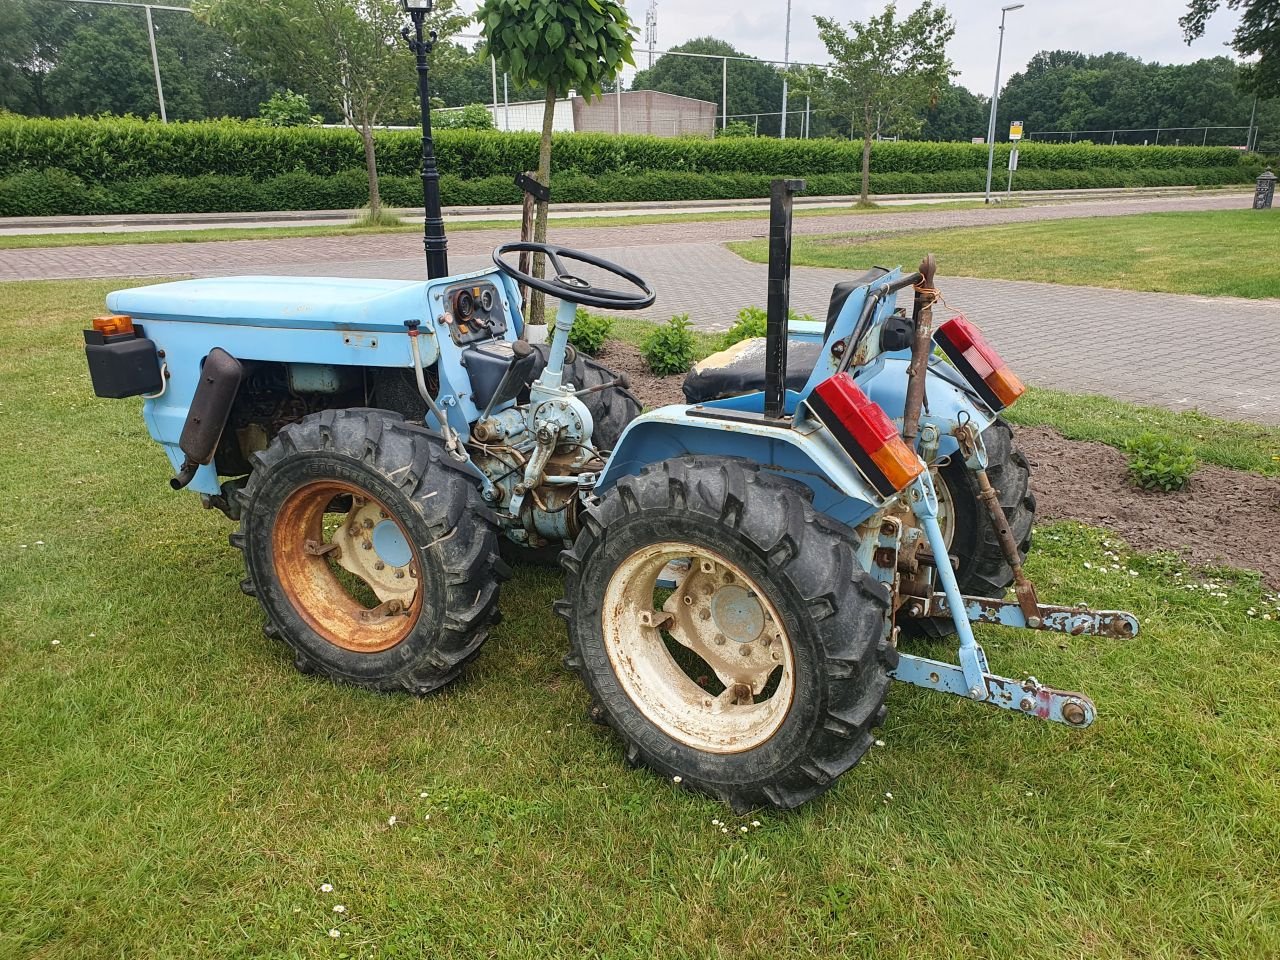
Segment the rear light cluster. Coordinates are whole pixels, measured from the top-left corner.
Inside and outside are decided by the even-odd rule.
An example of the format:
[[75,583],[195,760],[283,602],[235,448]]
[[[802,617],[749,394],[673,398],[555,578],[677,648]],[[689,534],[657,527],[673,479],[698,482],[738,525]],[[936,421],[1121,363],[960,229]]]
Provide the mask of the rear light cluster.
[[880,407],[864,394],[847,373],[839,373],[816,386],[806,401],[810,410],[831,433],[843,449],[848,452],[861,472],[881,496],[888,497],[903,489],[924,471],[924,465],[917,456],[902,440],[897,428]]
[[1014,403],[1025,391],[1024,385],[1004,362],[997,351],[989,345],[978,329],[963,316],[957,316],[940,325],[933,337],[949,359],[995,413]]

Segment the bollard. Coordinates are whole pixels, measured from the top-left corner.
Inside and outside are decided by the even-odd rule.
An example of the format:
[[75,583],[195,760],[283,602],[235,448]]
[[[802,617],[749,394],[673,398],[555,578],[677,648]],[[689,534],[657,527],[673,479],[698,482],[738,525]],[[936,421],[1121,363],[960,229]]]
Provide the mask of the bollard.
[[1257,179],[1253,204],[1253,209],[1258,210],[1270,209],[1274,197],[1277,178],[1268,167]]

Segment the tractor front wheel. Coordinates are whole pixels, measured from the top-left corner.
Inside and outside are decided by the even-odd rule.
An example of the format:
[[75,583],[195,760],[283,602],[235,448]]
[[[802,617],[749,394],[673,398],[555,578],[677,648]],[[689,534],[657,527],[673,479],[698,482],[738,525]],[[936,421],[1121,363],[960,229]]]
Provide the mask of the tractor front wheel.
[[556,609],[567,619],[572,649],[567,663],[580,674],[591,696],[593,717],[611,725],[624,742],[628,760],[730,803],[738,811],[764,806],[790,809],[824,792],[871,747],[872,729],[884,720],[884,702],[897,654],[886,635],[887,591],[856,564],[854,531],[812,510],[807,491],[741,460],[726,458],[679,458],[652,465],[637,476],[624,478],[584,517],[582,534],[562,559],[567,572],[566,597]]
[[497,615],[498,588],[507,568],[498,558],[496,524],[471,478],[449,457],[437,435],[385,410],[325,410],[284,428],[265,451],[255,455],[249,482],[241,493],[241,525],[231,542],[243,550],[248,574],[241,587],[259,600],[267,616],[267,635],[281,638],[293,649],[298,670],[373,689],[427,693],[452,680],[478,651]]

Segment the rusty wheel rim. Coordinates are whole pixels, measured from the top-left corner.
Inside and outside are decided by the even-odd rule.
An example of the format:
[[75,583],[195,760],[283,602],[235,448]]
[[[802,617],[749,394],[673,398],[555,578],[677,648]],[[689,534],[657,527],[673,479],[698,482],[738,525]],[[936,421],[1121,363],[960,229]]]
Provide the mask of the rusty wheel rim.
[[[789,713],[795,695],[795,671],[792,644],[780,615],[756,582],[738,566],[713,550],[674,541],[654,544],[634,552],[619,565],[607,585],[601,621],[604,645],[614,672],[634,705],[647,719],[675,739],[700,751],[721,754],[740,753],[760,746],[776,733]],[[675,583],[669,592],[660,583]]]
[[[337,481],[317,481],[300,486],[287,497],[275,519],[272,531],[272,553],[276,573],[285,597],[309,627],[329,643],[357,653],[377,653],[395,646],[410,633],[422,612],[421,566],[407,531],[386,505],[363,489]],[[350,504],[345,514],[330,509],[345,502]]]

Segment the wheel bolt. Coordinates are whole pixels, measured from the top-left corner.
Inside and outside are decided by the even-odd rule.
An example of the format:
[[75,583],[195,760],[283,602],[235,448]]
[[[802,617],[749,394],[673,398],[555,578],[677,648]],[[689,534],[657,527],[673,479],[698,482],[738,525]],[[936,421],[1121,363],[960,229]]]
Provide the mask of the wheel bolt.
[[372,549],[372,544],[370,540],[365,540],[362,544],[362,548],[366,550]]
[[363,527],[366,529],[372,529],[374,525],[373,521],[369,518],[365,518],[362,522]]
[[693,598],[686,594],[683,598],[683,603],[686,605],[693,605]]
[[714,641],[716,645],[724,645],[726,641],[723,636],[716,636]]
[[703,609],[699,611],[698,617],[703,621],[707,621],[711,619],[711,611],[707,609]]
[[401,569],[397,569],[394,575],[396,579],[404,579],[404,571]]
[[380,571],[385,568],[385,563],[382,560],[376,561],[374,565],[375,569]]
[[746,644],[741,646],[740,651],[741,655],[745,657],[749,657],[752,653],[752,649],[750,645]]

